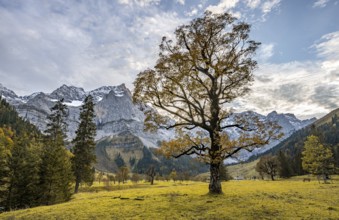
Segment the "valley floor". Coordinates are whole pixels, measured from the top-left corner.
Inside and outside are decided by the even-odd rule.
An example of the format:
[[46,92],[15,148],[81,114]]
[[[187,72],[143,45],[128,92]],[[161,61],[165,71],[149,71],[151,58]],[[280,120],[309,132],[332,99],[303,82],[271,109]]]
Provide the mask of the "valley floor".
[[157,182],[151,187],[147,182],[134,185],[130,183],[122,185],[113,185],[109,188],[102,186],[96,186],[89,188],[82,188],[83,192],[75,195],[71,201],[66,203],[4,213],[0,214],[0,219],[72,219],[180,219],[339,219],[339,180],[337,175],[330,184],[319,183],[314,179],[310,182],[303,182],[301,177],[289,180],[269,181],[250,180],[232,181],[223,183],[224,194],[219,196],[208,195],[208,183],[194,182]]

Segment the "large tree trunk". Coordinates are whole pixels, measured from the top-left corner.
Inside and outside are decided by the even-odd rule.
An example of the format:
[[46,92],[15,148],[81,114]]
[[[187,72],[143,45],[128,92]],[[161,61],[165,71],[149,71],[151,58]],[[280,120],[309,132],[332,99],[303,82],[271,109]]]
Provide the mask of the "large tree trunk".
[[211,163],[210,166],[210,175],[209,192],[211,194],[220,194],[222,193],[222,189],[220,179],[220,162],[216,163]]
[[[210,133],[211,144],[210,157],[211,155],[210,170],[210,176],[209,193],[212,194],[220,194],[222,193],[222,189],[220,179],[220,164],[224,162],[223,161],[219,152],[221,148],[220,143],[220,136],[218,131],[221,129],[218,129],[213,132]],[[214,122],[216,128],[216,122]]]

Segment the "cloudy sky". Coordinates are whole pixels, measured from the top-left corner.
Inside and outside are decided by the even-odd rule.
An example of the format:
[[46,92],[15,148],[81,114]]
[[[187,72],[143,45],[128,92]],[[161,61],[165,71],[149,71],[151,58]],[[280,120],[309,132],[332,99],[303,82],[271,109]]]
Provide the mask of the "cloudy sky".
[[206,9],[216,13],[227,11],[252,25],[251,38],[262,43],[256,58],[260,66],[255,72],[256,79],[251,95],[238,100],[234,107],[238,110],[253,110],[263,114],[273,111],[295,113],[299,118],[320,117],[339,106],[339,0],[169,0],[55,0],[51,1],[41,0],[0,0],[0,84],[13,90],[19,95],[27,95],[37,91],[50,92],[64,84],[82,87],[87,91],[105,85],[116,85],[124,83],[132,90],[135,77],[140,71],[153,66],[157,58],[159,44],[162,36],[172,36],[176,27],[202,15]]

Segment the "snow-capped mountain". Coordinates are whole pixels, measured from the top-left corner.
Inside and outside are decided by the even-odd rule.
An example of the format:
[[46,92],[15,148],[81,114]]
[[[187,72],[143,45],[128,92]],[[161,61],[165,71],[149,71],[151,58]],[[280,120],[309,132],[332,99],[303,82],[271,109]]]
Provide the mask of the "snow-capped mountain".
[[[173,131],[161,130],[154,134],[147,133],[143,130],[144,126],[144,112],[151,107],[141,104],[133,104],[131,93],[124,84],[117,86],[104,86],[91,91],[84,91],[84,89],[72,86],[63,85],[59,88],[49,94],[41,92],[31,94],[31,95],[19,97],[12,91],[4,87],[0,84],[0,95],[16,108],[20,116],[27,119],[32,123],[39,127],[40,130],[44,131],[47,123],[47,116],[51,113],[50,109],[55,103],[59,99],[63,98],[65,103],[69,108],[67,121],[68,125],[68,138],[72,139],[75,135],[78,124],[78,119],[82,102],[87,95],[93,95],[95,102],[95,112],[96,116],[95,120],[97,127],[97,140],[107,137],[113,138],[128,132],[140,139],[144,146],[153,147],[157,147],[160,140],[167,140],[175,135]],[[281,140],[272,142],[268,145],[253,151],[254,152],[241,151],[237,157],[240,161],[244,161],[254,154],[258,154],[266,151],[274,146],[284,139],[290,136],[293,132],[302,128],[312,123],[316,119],[303,120],[299,120],[292,114],[279,114],[274,111],[265,116],[257,113],[249,111],[237,114],[250,115],[255,115],[264,120],[268,120],[277,121],[282,128],[284,136]],[[231,137],[236,137],[237,133],[236,129],[229,129],[228,132]],[[237,160],[230,159],[225,162],[230,163],[238,162]],[[232,123],[232,117],[228,120],[223,123]],[[124,145],[129,146],[128,140]]]
[[28,119],[32,123],[36,125],[42,131],[46,130],[47,116],[51,113],[50,110],[54,105],[56,101],[63,98],[65,103],[68,107],[68,116],[67,120],[68,126],[68,138],[71,139],[75,136],[75,132],[77,128],[80,108],[85,97],[90,94],[94,97],[96,118],[95,121],[97,125],[97,135],[96,140],[104,137],[117,135],[120,133],[128,131],[140,138],[146,146],[156,147],[160,136],[156,134],[150,134],[143,131],[143,127],[144,115],[142,110],[145,108],[140,105],[134,105],[132,101],[131,94],[124,84],[117,86],[104,86],[94,90],[86,92],[84,89],[78,87],[63,85],[49,94],[41,92],[34,93],[30,95],[19,97],[12,91],[0,85],[0,95],[15,107],[21,117]]

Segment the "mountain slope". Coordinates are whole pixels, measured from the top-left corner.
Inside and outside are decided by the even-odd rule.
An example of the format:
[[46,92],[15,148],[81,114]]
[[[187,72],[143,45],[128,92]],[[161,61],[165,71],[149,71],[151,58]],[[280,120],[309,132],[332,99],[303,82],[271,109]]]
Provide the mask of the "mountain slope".
[[186,173],[192,176],[208,171],[208,167],[205,163],[200,162],[193,158],[188,156],[184,156],[177,159],[171,158],[166,158],[163,156],[158,154],[156,148],[148,148],[144,146],[140,138],[137,137],[129,132],[122,132],[122,133],[112,136],[104,138],[98,141],[96,150],[97,160],[96,169],[101,171],[110,172],[116,172],[119,168],[119,164],[128,167],[130,171],[137,173],[146,173],[150,166],[154,166],[156,173],[162,176],[169,175],[174,170],[181,174]]
[[301,154],[303,150],[304,143],[308,135],[315,135],[319,137],[322,143],[331,148],[333,153],[336,167],[339,167],[339,108],[331,112],[308,126],[302,129],[295,132],[289,137],[284,140],[263,154],[250,157],[250,161],[254,160],[261,156],[265,154],[273,154],[277,155],[280,151],[284,153],[288,158],[293,174],[304,174],[301,164]]
[[9,128],[13,131],[15,131],[16,135],[20,135],[21,133],[25,133],[29,131],[31,135],[37,136],[41,135],[40,131],[32,124],[28,121],[24,120],[20,117],[15,109],[3,99],[0,96],[0,128],[5,127]]
[[[267,145],[263,146],[264,147],[254,149],[251,153],[245,150],[240,151],[238,155],[237,154],[237,159],[231,158],[233,159],[228,159],[225,161],[227,165],[228,164],[241,162],[245,162],[246,161],[251,157],[256,156],[254,155],[259,155],[269,150],[275,146],[283,140],[287,138],[291,135],[296,131],[307,126],[316,120],[317,119],[313,118],[305,120],[300,120],[295,117],[295,115],[289,113],[287,114],[279,114],[275,111],[274,111],[265,116],[252,112],[245,112],[240,114],[254,114],[258,116],[260,120],[265,120],[274,121],[278,123],[281,127],[281,131],[284,135],[283,136],[280,140],[276,140],[271,142]],[[236,132],[235,134],[232,135],[236,135]]]
[[339,108],[337,109],[336,109],[332,111],[328,114],[321,118],[317,120],[314,124],[316,127],[320,127],[322,125],[330,123],[333,123],[333,118],[339,117]]

